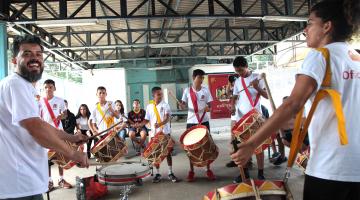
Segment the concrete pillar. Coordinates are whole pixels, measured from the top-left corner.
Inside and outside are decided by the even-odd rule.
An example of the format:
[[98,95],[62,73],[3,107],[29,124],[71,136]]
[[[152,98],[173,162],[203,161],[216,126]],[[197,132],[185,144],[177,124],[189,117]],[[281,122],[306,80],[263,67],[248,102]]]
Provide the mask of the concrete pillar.
[[1,21],[0,22],[0,80],[4,78],[8,75],[8,61],[7,48],[7,30],[6,23]]

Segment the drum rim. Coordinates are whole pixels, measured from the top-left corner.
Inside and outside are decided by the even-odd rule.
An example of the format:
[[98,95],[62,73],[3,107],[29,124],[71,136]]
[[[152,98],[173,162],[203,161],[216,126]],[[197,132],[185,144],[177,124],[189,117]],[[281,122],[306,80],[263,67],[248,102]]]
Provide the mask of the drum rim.
[[[116,136],[116,132],[112,131],[111,131],[107,134],[97,142],[94,145],[91,149],[90,151],[94,154],[104,147]],[[108,140],[106,143],[105,140],[106,140],[108,139]]]
[[184,145],[183,141],[185,137],[187,134],[195,129],[202,128],[202,129],[206,129],[206,133],[207,133],[206,135],[210,134],[209,131],[206,126],[200,124],[193,126],[186,130],[185,131],[180,137],[180,142],[183,147],[187,147],[191,148],[193,146],[197,144],[202,143],[203,139],[207,137],[203,137],[202,139],[195,143],[190,145]]
[[[225,190],[226,188],[233,187],[238,185],[245,184],[251,186],[251,185],[250,181],[246,181],[238,184],[232,184],[226,185],[222,187],[218,188],[216,188],[208,192],[204,197],[206,197],[210,199],[215,195],[217,195],[217,193],[226,193],[230,194],[226,196],[221,196],[221,198],[225,200],[228,199],[230,200],[230,197],[240,198],[245,197],[254,196],[252,195],[239,195],[242,193],[233,195],[232,192],[229,192]],[[284,181],[278,180],[254,180],[257,186],[260,181],[263,185],[263,183],[268,182],[276,183],[280,184],[280,185],[279,189],[265,190],[261,190],[259,187],[259,192],[263,192],[263,195],[285,195],[287,194]],[[223,190],[223,192],[219,192],[219,190]],[[232,193],[232,196],[229,195],[231,195]]]

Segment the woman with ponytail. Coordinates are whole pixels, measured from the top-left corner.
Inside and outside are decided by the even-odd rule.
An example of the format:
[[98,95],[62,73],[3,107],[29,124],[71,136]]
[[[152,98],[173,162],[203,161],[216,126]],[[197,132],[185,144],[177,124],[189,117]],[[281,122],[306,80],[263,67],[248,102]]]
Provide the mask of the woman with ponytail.
[[296,82],[291,94],[258,131],[255,135],[246,142],[239,145],[239,150],[231,155],[236,164],[244,166],[247,162],[257,146],[279,129],[287,120],[292,118],[301,110],[308,99],[313,102],[319,101],[313,97],[321,92],[336,91],[338,106],[333,109],[333,99],[328,95],[318,103],[308,130],[311,150],[311,155],[306,170],[303,200],[360,200],[360,103],[360,63],[358,59],[360,55],[346,42],[357,32],[360,19],[359,0],[347,1],[323,1],[313,6],[310,13],[307,26],[304,31],[307,44],[312,49],[305,59],[296,77]]

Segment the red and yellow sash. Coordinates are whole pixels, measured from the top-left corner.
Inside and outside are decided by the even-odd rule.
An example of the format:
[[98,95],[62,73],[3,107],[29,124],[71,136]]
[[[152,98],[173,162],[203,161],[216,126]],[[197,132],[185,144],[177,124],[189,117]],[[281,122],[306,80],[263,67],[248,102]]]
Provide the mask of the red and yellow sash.
[[[105,114],[101,107],[100,103],[97,104],[97,109],[105,123],[108,129],[110,127],[114,124],[114,117],[112,116],[106,117],[105,115],[107,111],[106,109]],[[107,105],[110,106],[111,106],[111,104]]]

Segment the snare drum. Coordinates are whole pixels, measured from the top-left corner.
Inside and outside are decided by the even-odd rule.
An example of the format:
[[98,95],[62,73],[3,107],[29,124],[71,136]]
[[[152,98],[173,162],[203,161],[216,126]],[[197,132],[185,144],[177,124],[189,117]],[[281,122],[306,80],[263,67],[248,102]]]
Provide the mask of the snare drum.
[[102,167],[96,170],[96,172],[98,179],[99,183],[106,185],[116,186],[135,185],[140,184],[142,183],[141,179],[146,177],[150,175],[151,171],[148,165],[144,163],[138,162],[123,162],[125,163],[121,163]]
[[170,136],[171,135],[164,134],[163,132],[159,132],[153,137],[147,146],[143,153],[143,157],[148,160],[148,161],[154,165],[158,165],[170,154],[173,149],[175,142]]
[[[241,200],[255,200],[255,193],[252,185],[249,180],[238,184],[234,184],[228,185],[224,187],[216,189],[210,192],[204,196],[203,200],[236,200],[234,199]],[[287,190],[286,186],[283,181],[254,180],[254,184],[256,187],[257,192],[262,200],[293,200],[293,197],[289,191]]]
[[[76,163],[67,158],[62,154],[54,151],[53,150],[49,150],[48,153],[48,159],[52,162],[57,164],[62,168],[66,170],[67,170],[73,167]],[[67,141],[64,142],[71,148],[71,149],[82,152],[84,148],[83,145],[78,146],[78,145],[71,143]]]
[[181,143],[189,158],[191,163],[195,166],[199,167],[203,167],[207,165],[212,163],[218,156],[219,152],[218,148],[215,144],[206,126],[201,125],[197,125],[190,128],[183,133],[180,138],[180,143]]
[[97,158],[99,162],[113,162],[117,160],[124,155],[127,154],[127,147],[125,143],[117,136],[116,132],[112,131],[111,131],[95,144],[93,148],[91,149],[91,153]]
[[[262,114],[255,109],[253,109],[246,114],[237,122],[236,123],[232,129],[232,133],[235,138],[237,138],[238,141],[243,142],[247,141],[251,136],[255,134],[258,129],[264,124],[265,120],[265,119]],[[256,155],[260,153],[268,147],[272,142],[272,138],[267,138],[269,139],[265,140],[263,144],[258,147],[255,151]]]

